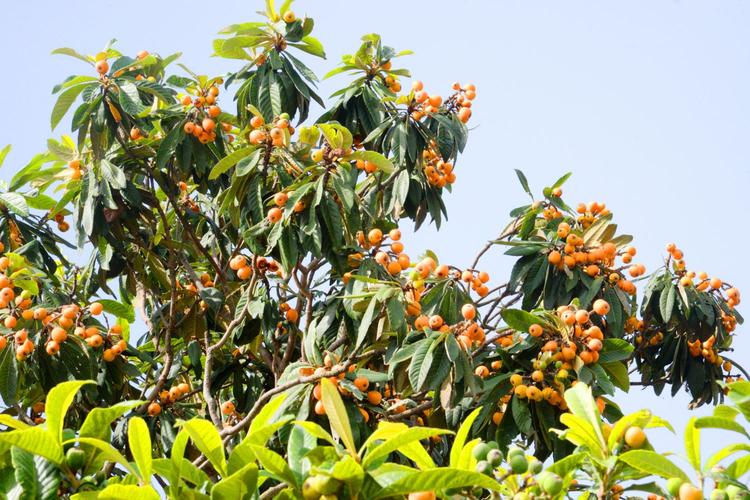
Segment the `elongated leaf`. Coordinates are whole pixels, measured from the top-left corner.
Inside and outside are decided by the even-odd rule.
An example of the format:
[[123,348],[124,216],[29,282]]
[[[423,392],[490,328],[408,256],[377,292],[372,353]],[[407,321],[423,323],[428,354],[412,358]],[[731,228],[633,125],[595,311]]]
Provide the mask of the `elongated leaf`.
[[81,387],[88,384],[94,384],[95,382],[91,380],[76,381],[62,382],[56,386],[48,393],[45,409],[47,416],[47,427],[49,432],[58,444],[62,442],[62,435],[64,424],[64,419],[67,411]]
[[280,455],[265,447],[252,445],[253,452],[264,469],[278,480],[285,482],[292,486],[296,487],[296,479],[293,473],[289,467],[285,459]]
[[366,469],[380,458],[386,456],[394,451],[398,451],[402,447],[410,443],[424,439],[430,438],[432,436],[444,434],[452,434],[450,430],[422,427],[424,428],[410,428],[388,439],[379,445],[370,450],[362,462],[362,466]]
[[648,474],[656,475],[665,478],[679,477],[685,481],[689,481],[688,476],[678,467],[671,462],[668,458],[661,454],[650,450],[631,450],[620,455],[617,459],[636,469]]
[[249,463],[228,477],[223,479],[213,486],[211,490],[211,500],[228,500],[232,499],[247,500],[254,498],[256,490],[258,477],[258,469],[255,463]]
[[212,423],[207,420],[198,418],[193,418],[183,424],[183,429],[187,432],[197,448],[203,453],[215,469],[225,476],[227,466],[224,447],[218,431]]
[[374,498],[383,498],[401,496],[414,492],[439,490],[472,486],[485,488],[495,491],[499,491],[501,487],[498,482],[480,473],[452,468],[441,468],[416,472],[394,482],[377,493]]
[[234,151],[223,158],[213,166],[209,175],[209,179],[215,179],[228,170],[238,162],[253,153],[257,148],[254,146],[249,146]]
[[699,429],[702,428],[712,428],[729,430],[735,432],[745,435],[746,437],[750,437],[744,427],[740,424],[732,420],[726,418],[710,416],[705,417],[700,417],[695,420],[695,427]]
[[136,416],[131,418],[128,422],[128,442],[131,453],[139,469],[141,478],[144,483],[149,481],[152,469],[152,450],[151,439],[147,424],[142,418]]
[[452,445],[450,455],[450,467],[458,467],[459,461],[467,438],[471,430],[471,428],[475,420],[481,412],[482,407],[478,407],[465,418],[456,434],[456,436]]
[[141,500],[159,500],[160,496],[152,486],[142,486],[122,484],[111,484],[99,492],[98,496],[95,498],[113,500],[132,500],[136,499]]
[[109,441],[111,433],[111,426],[112,422],[137,406],[143,404],[143,401],[124,401],[109,407],[103,408],[94,408],[89,412],[80,429],[80,435],[83,437],[92,437],[104,440]]
[[95,438],[77,437],[64,442],[64,444],[72,444],[76,442],[96,448],[100,453],[100,458],[103,460],[117,463],[126,469],[130,473],[137,477],[138,473],[132,466],[125,457],[108,442]]
[[4,193],[0,193],[0,203],[8,208],[12,211],[22,216],[29,216],[29,208],[26,199],[20,194],[13,192],[6,192]]
[[579,383],[565,391],[565,400],[573,414],[582,418],[590,424],[601,446],[605,446],[605,442],[601,429],[601,419],[594,399],[592,395],[590,387],[583,383]]
[[26,429],[0,433],[0,443],[8,443],[9,445],[16,446],[31,453],[45,458],[56,464],[61,464],[64,458],[62,445],[56,441],[46,429],[36,427]]
[[52,131],[56,127],[80,94],[90,84],[83,84],[68,88],[60,94],[53,108],[51,116],[51,127]]
[[344,404],[337,389],[330,380],[324,378],[320,380],[322,391],[322,401],[332,429],[336,432],[353,457],[357,454],[349,420]]
[[688,460],[696,471],[700,472],[701,468],[700,449],[700,431],[696,427],[696,417],[692,417],[688,422],[686,427],[684,436],[686,453]]

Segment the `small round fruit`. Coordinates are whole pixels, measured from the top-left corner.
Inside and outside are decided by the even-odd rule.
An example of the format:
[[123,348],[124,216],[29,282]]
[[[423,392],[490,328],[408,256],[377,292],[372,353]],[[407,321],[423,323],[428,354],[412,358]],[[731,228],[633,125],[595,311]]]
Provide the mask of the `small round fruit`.
[[68,466],[72,471],[76,471],[82,468],[86,461],[86,453],[82,449],[73,447],[68,449],[65,455],[65,461]]
[[147,411],[149,416],[155,416],[161,413],[161,406],[160,404],[156,402],[152,402],[148,407]]
[[540,485],[543,490],[548,494],[552,496],[556,496],[562,489],[563,484],[562,480],[559,475],[552,473],[548,473],[544,478]]
[[701,490],[689,483],[685,481],[680,487],[678,496],[679,500],[703,500],[703,494]]
[[487,453],[486,460],[494,467],[499,466],[502,462],[503,456],[500,450],[495,449],[491,450]]
[[636,426],[632,426],[626,431],[625,436],[625,443],[632,448],[637,449],[642,447],[646,441],[646,436],[644,432],[640,427]]
[[509,460],[510,467],[514,474],[521,474],[525,473],[528,469],[528,461],[524,455],[513,455]]
[[229,415],[233,414],[235,410],[235,406],[233,402],[229,401],[225,401],[221,406],[221,410],[223,414],[228,415]]
[[487,443],[481,442],[473,447],[472,453],[473,457],[478,461],[485,460],[488,454],[491,450]]
[[608,302],[602,299],[597,299],[593,305],[593,311],[602,316],[607,314],[610,310],[610,306]]
[[476,309],[474,305],[472,304],[464,304],[462,307],[461,311],[462,315],[465,320],[469,321],[473,320],[476,316]]
[[109,70],[109,65],[107,61],[105,60],[101,60],[96,63],[95,68],[97,72],[101,75],[106,74]]
[[489,475],[493,472],[493,467],[488,461],[484,460],[479,460],[476,466],[476,471],[480,473],[481,474]]
[[408,500],[436,500],[436,494],[432,491],[423,491],[421,492],[416,492],[408,494]]
[[103,306],[102,304],[98,302],[94,302],[89,306],[89,310],[92,315],[98,315],[102,313],[103,311]]

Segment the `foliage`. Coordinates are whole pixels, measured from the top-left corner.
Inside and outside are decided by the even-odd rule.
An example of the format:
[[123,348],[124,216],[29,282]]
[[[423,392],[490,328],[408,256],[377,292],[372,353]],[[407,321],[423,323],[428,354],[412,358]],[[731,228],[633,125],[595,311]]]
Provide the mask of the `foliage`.
[[[736,416],[750,417],[750,384],[735,380],[744,370],[727,356],[739,316],[740,291],[717,278],[687,270],[681,250],[670,244],[664,265],[649,276],[603,202],[569,208],[561,196],[567,173],[535,199],[524,173],[517,173],[530,204],[511,210],[509,225],[465,267],[448,266],[429,250],[414,260],[406,252],[399,227],[408,222],[441,224],[447,213],[443,198],[457,179],[456,163],[467,142],[476,86],[456,83],[447,97],[427,92],[419,79],[403,92],[401,82],[410,72],[392,65],[409,51],[397,52],[372,33],[327,76],[351,76],[328,108],[316,91],[317,78],[302,59],[326,56],[310,17],[297,18],[288,0],[278,9],[268,0],[262,21],[227,26],[213,44],[215,56],[240,61],[243,67],[224,77],[202,75],[176,63],[179,53],[164,57],[143,51],[130,58],[109,45],[92,57],[64,47],[53,52],[85,62],[97,76],[73,75],[54,88],[53,130],[69,115],[73,135],[48,140],[48,149],[16,173],[0,196],[0,394],[6,410],[0,416],[0,493],[11,498],[400,498],[471,497],[561,498],[570,493],[614,499],[633,490],[666,497],[699,498],[714,480],[713,498],[744,498],[750,443],[736,442],[702,461],[700,439],[702,428],[720,428],[747,439],[747,431]],[[615,400],[633,383],[691,393],[692,405],[715,404],[714,416],[693,418],[684,434],[693,477],[650,446],[642,429],[672,426],[646,410],[623,416]],[[491,249],[501,248],[516,261],[507,283],[495,284],[479,263]],[[89,258],[79,265],[64,259],[63,247],[89,249]],[[234,88],[235,114],[218,104]],[[313,101],[326,109],[315,122],[308,121]],[[72,219],[77,238],[69,242],[66,217]],[[647,281],[639,304],[636,282]]]

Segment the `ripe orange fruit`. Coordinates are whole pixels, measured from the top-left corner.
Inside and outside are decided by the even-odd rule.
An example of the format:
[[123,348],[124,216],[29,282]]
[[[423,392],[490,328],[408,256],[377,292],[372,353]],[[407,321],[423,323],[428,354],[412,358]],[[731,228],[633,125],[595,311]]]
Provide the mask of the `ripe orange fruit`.
[[287,193],[283,192],[279,192],[274,195],[274,203],[279,207],[283,207],[286,203],[288,201],[288,197]]
[[64,328],[58,327],[54,327],[51,332],[50,337],[53,341],[60,343],[64,342],[67,338],[67,333]]
[[245,257],[241,255],[237,255],[230,260],[230,269],[234,270],[235,271],[239,270],[241,268],[246,266],[246,259]]
[[315,405],[314,410],[317,415],[325,415],[326,411],[322,401],[317,401]]
[[410,493],[408,496],[408,500],[436,500],[436,494],[432,491],[423,491],[421,492]]
[[369,391],[367,394],[367,399],[370,404],[374,405],[378,405],[380,404],[382,400],[382,396],[380,392],[376,391]]
[[529,328],[529,334],[533,337],[538,337],[542,335],[543,331],[542,327],[538,324],[532,324]]
[[89,312],[93,315],[98,315],[102,313],[103,311],[103,306],[100,302],[95,302],[89,305]]
[[297,322],[299,318],[299,314],[296,309],[290,309],[286,311],[285,316],[286,320],[291,323],[295,323]]
[[105,60],[101,60],[97,62],[96,61],[95,68],[96,70],[101,76],[109,71],[109,65],[107,61]]
[[481,378],[486,378],[489,374],[489,370],[486,366],[482,365],[478,366],[477,366],[475,370],[475,374]]
[[7,316],[4,320],[4,326],[9,329],[14,329],[17,324],[17,319],[13,316]]
[[429,318],[429,325],[430,329],[434,330],[438,330],[443,324],[444,323],[443,318],[439,315],[434,315]]
[[461,310],[462,316],[463,316],[465,320],[469,321],[473,320],[476,316],[476,309],[474,305],[472,304],[464,304]]
[[608,302],[602,299],[597,299],[593,305],[593,311],[602,316],[606,315],[610,310],[610,306]]
[[46,352],[50,355],[54,355],[58,353],[59,351],[59,344],[53,340],[46,343]]
[[235,272],[237,273],[237,277],[241,280],[245,280],[249,279],[252,274],[252,268],[246,265],[241,267]]
[[283,20],[287,23],[291,23],[295,21],[296,20],[296,16],[294,12],[290,10],[287,10],[283,15]]
[[155,416],[161,413],[161,406],[160,404],[156,402],[152,402],[148,407],[147,411],[149,416]]
[[[221,109],[220,107],[216,105],[212,105],[207,110],[209,117],[213,118],[217,117],[221,113]],[[205,125],[204,128],[205,130]]]
[[379,229],[375,228],[371,230],[370,230],[368,234],[368,240],[371,245],[378,245],[382,241],[383,235],[382,231]]
[[562,260],[562,256],[560,252],[556,250],[553,250],[548,256],[548,260],[550,264],[555,265],[559,265]]
[[105,349],[102,355],[102,359],[106,362],[111,362],[115,360],[117,355],[117,353],[113,350],[115,349]]
[[369,386],[369,380],[365,377],[360,376],[360,377],[355,378],[354,383],[354,384],[359,390],[363,392],[366,391]]
[[267,214],[267,218],[273,225],[281,220],[283,214],[280,208],[276,207],[272,207],[268,212]]
[[221,406],[221,410],[224,415],[229,415],[233,414],[235,410],[235,406],[233,402],[229,401],[225,401]]
[[626,431],[624,439],[626,444],[632,448],[637,449],[642,447],[646,440],[646,436],[642,428],[636,426],[632,426]]

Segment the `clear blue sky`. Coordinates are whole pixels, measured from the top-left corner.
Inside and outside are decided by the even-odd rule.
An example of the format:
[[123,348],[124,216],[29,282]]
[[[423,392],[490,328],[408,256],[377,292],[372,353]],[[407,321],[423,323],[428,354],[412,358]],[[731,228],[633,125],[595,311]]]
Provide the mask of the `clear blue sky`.
[[[635,235],[640,260],[653,270],[661,260],[666,242],[675,241],[685,252],[688,266],[735,283],[750,298],[750,274],[745,253],[749,243],[746,194],[750,186],[750,39],[750,4],[734,0],[708,2],[686,1],[559,2],[411,0],[407,2],[377,2],[362,0],[296,1],[295,12],[315,17],[315,32],[329,53],[326,61],[307,60],[320,75],[335,66],[341,54],[355,50],[362,34],[378,31],[389,45],[417,52],[403,61],[429,90],[448,94],[452,81],[474,82],[478,88],[468,152],[458,161],[455,192],[445,197],[451,219],[439,233],[427,228],[405,242],[411,255],[431,247],[446,262],[467,266],[476,250],[503,227],[509,210],[525,201],[512,169],[524,169],[537,192],[569,169],[575,173],[564,190],[568,202],[602,200],[612,209],[622,231]],[[33,154],[46,148],[53,86],[67,76],[91,70],[74,59],[48,55],[53,48],[67,45],[85,53],[96,53],[111,37],[119,39],[118,49],[132,55],[142,48],[164,54],[182,50],[182,62],[200,73],[220,74],[238,67],[234,62],[210,58],[214,32],[231,23],[253,19],[263,2],[226,0],[219,4],[191,1],[118,2],[33,0],[8,2],[0,19],[0,37],[4,69],[0,87],[5,113],[0,144],[11,143],[15,146],[0,177],[7,180]],[[649,407],[672,420],[680,431],[688,417],[686,396],[657,398],[634,387],[625,409]],[[483,261],[498,283],[509,271],[512,261],[497,250]],[[650,433],[657,446],[682,452],[682,437],[656,431]],[[750,365],[750,343],[746,329],[740,328],[736,343],[741,353],[734,356]],[[322,95],[328,96],[344,79],[337,77],[321,85]],[[730,438],[727,433],[707,434],[712,449]],[[692,414],[706,414],[711,410],[703,408]]]

